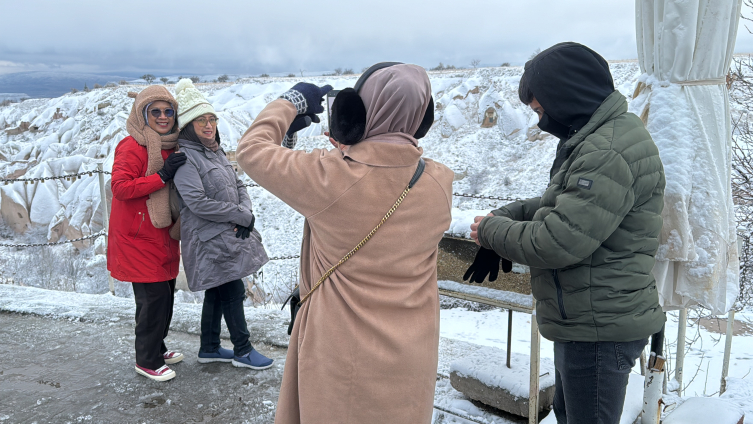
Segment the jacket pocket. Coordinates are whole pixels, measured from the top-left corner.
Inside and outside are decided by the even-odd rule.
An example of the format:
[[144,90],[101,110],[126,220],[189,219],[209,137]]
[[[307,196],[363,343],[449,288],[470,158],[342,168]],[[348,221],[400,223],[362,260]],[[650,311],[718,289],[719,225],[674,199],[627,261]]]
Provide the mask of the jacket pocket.
[[138,212],[134,218],[131,226],[128,232],[128,237],[136,238],[140,232],[143,226],[146,215],[146,212]]
[[211,224],[197,232],[197,237],[199,241],[199,247],[207,259],[214,263],[221,263],[226,262],[238,256],[240,252],[240,245],[231,229],[230,224]]
[[649,339],[641,339],[636,341],[624,342],[614,342],[617,365],[617,369],[621,371],[625,371],[629,372],[635,365],[635,361],[640,355],[647,343]]
[[224,225],[218,225],[210,224],[198,231],[197,236],[201,242],[206,242],[212,239],[227,229]]
[[564,301],[562,288],[559,280],[557,270],[552,270],[552,273],[556,288],[557,293],[557,297],[560,314],[562,319],[567,319],[567,316],[564,305]]

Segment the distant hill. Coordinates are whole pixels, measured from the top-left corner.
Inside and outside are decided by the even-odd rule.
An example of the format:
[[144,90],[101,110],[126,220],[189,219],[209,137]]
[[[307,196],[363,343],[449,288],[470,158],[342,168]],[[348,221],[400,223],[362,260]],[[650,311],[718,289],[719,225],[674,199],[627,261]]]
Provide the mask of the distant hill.
[[0,93],[0,102],[7,100],[9,100],[13,102],[18,102],[24,99],[27,99],[31,97],[28,94],[24,93]]
[[85,84],[91,89],[95,83],[103,86],[109,82],[118,82],[123,79],[128,80],[133,80],[133,77],[79,73],[67,73],[45,72],[39,72],[25,72],[6,74],[0,75],[0,93],[24,93],[33,98],[51,98],[58,97],[66,93],[70,92],[73,87],[81,91]]

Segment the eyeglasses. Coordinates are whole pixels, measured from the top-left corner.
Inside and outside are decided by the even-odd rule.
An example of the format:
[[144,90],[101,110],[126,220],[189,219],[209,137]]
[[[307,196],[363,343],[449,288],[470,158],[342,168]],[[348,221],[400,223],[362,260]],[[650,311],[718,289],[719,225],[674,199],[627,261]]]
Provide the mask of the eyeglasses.
[[165,109],[163,110],[156,108],[149,110],[149,113],[155,118],[159,118],[164,112],[164,114],[167,118],[171,118],[175,115],[175,110],[170,108]]
[[207,117],[199,117],[201,118],[197,118],[192,122],[194,122],[203,127],[204,126],[209,122],[212,126],[217,125],[217,123],[219,119],[215,117],[205,118]]

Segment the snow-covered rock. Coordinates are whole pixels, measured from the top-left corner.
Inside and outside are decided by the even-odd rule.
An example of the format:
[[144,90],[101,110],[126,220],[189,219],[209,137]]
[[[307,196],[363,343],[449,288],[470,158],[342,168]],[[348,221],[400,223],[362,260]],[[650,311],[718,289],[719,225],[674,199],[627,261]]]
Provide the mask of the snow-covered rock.
[[[432,91],[436,106],[436,120],[433,128],[420,142],[426,156],[445,164],[455,172],[454,191],[503,197],[524,198],[540,195],[547,185],[549,171],[557,141],[548,135],[527,139],[537,121],[535,114],[517,99],[517,87],[522,68],[507,67],[430,72]],[[0,176],[17,178],[68,174],[94,169],[95,161],[103,161],[105,170],[111,172],[115,147],[127,135],[126,121],[133,103],[127,92],[140,90],[144,87],[124,85],[68,94],[52,99],[32,99],[0,108],[0,128],[20,128],[24,122],[28,129],[15,134],[0,130]],[[46,227],[48,241],[95,233],[102,229],[101,208],[97,175],[72,181],[60,180],[34,184],[16,183],[3,187],[0,213],[11,227],[20,233],[30,226]],[[210,101],[220,117],[219,128],[223,149],[233,152],[240,138],[264,107],[297,82],[299,78],[245,78],[230,84],[203,84],[196,86]],[[303,218],[262,188],[248,188],[257,218],[257,227],[264,237],[264,244],[270,256],[286,256],[298,254]],[[323,133],[328,129],[327,115],[322,113],[322,121],[300,132],[297,149],[332,148]],[[294,260],[272,261],[264,267],[264,273],[292,288],[297,280],[298,262]],[[617,86],[632,90],[639,71],[636,63],[614,63],[612,69]],[[463,210],[489,211],[504,202],[455,196],[452,206]],[[359,76],[304,77],[299,80],[341,89],[352,86]],[[480,126],[489,107],[497,114],[497,123],[488,129]],[[105,184],[108,197],[110,176],[105,175]],[[85,249],[88,243],[81,243],[77,246]]]
[[[473,353],[452,362],[450,366],[450,381],[454,388],[469,397],[490,406],[521,416],[528,417],[530,381],[530,355],[511,352],[511,367],[507,369],[506,362],[507,354],[505,350],[489,347],[482,347]],[[548,358],[541,358],[539,384],[540,390],[538,402],[540,412],[551,407],[554,397],[554,362]]]

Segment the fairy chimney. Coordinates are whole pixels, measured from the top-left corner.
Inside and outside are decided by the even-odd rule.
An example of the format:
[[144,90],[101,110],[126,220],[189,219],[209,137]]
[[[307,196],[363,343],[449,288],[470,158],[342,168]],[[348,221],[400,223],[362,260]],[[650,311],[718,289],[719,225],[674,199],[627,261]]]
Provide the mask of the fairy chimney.
[[484,128],[490,128],[494,127],[497,123],[498,115],[495,108],[490,107],[485,111],[481,127]]

